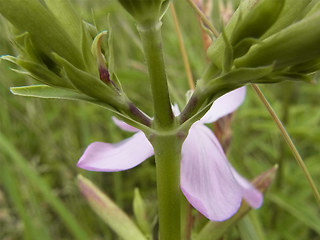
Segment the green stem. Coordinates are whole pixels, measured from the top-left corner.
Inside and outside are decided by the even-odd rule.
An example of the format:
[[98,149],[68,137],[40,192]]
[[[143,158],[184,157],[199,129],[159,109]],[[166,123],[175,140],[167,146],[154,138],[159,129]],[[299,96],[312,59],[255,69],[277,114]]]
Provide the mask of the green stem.
[[267,109],[269,113],[279,129],[284,139],[288,145],[298,164],[302,170],[311,188],[319,206],[320,206],[320,195],[314,182],[308,170],[308,169],[299,153],[288,133],[278,117],[273,109],[261,91],[257,85],[253,84],[251,85],[256,92],[258,96],[263,103]]
[[142,42],[148,70],[153,98],[154,110],[154,127],[157,129],[167,129],[171,128],[174,122],[174,119],[171,107],[171,104],[168,91],[167,79],[164,62],[162,47],[161,26],[161,22],[150,22],[138,25],[138,30],[140,34]]
[[155,154],[157,178],[158,205],[159,219],[160,236],[162,240],[180,240],[180,234],[180,168],[181,150],[183,139],[176,131],[172,131],[175,126],[175,120],[172,111],[169,95],[162,48],[161,27],[161,22],[145,22],[139,24],[138,28],[141,38],[149,75],[153,99],[154,109],[154,118],[153,127],[156,131],[149,138],[153,146]]
[[175,134],[170,135],[161,135],[155,136],[155,138],[151,140],[154,147],[157,171],[157,183],[158,199],[159,217],[160,239],[163,240],[180,240],[181,237],[180,228],[180,164],[182,140]]

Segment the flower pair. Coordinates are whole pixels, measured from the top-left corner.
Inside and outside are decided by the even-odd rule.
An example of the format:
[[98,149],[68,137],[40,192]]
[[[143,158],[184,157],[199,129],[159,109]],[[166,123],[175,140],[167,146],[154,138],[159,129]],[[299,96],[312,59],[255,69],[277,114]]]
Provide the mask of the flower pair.
[[[239,208],[243,197],[253,208],[258,208],[262,203],[263,198],[261,193],[257,190],[245,179],[238,174],[228,161],[220,144],[212,131],[204,124],[213,122],[226,115],[230,114],[239,107],[244,100],[246,89],[242,87],[224,95],[216,100],[206,115],[192,125],[190,129],[187,137],[182,147],[180,187],[183,193],[190,203],[196,209],[209,219],[215,221],[223,221],[234,215]],[[126,170],[136,166],[154,154],[152,146],[145,136],[143,132],[115,118],[112,118],[116,125],[125,131],[136,132],[132,137],[115,144],[96,142],[90,144],[78,162],[78,167],[92,171],[112,172]],[[179,114],[178,107],[173,107],[175,114]]]

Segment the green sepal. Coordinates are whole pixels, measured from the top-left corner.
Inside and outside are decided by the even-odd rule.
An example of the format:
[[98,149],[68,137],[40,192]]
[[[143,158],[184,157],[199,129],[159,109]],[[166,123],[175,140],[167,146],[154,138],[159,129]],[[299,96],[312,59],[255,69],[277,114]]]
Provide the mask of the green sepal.
[[223,95],[235,89],[243,86],[249,83],[264,83],[266,78],[273,72],[273,65],[269,65],[271,66],[266,66],[254,68],[247,68],[233,69],[229,72],[221,75],[210,80],[200,79],[197,83],[197,85],[193,94],[186,106],[179,116],[179,120],[182,124],[180,129],[189,129],[193,123],[201,119],[211,106],[214,100]]
[[59,22],[50,11],[37,0],[0,0],[0,13],[7,19],[17,28],[22,31],[26,31],[30,34],[33,44],[43,52],[49,56],[54,52],[65,58],[74,65],[80,68],[84,67],[82,56],[79,47],[75,45],[68,34],[63,28]]
[[107,44],[108,51],[107,58],[107,65],[110,76],[110,78],[116,85],[116,86],[120,91],[121,92],[123,91],[121,83],[115,73],[115,62],[114,53],[113,36],[113,32],[111,23],[110,19],[110,15],[108,16],[107,27],[108,27]]
[[303,62],[303,63],[292,66],[289,71],[301,73],[312,73],[320,70],[320,58],[316,59],[314,59],[309,61]]
[[142,232],[146,235],[148,239],[151,239],[152,234],[151,231],[151,225],[147,218],[147,212],[146,207],[144,201],[141,196],[138,188],[135,188],[134,191],[133,205],[133,209],[134,215],[138,225]]
[[131,219],[104,193],[93,183],[88,179],[78,174],[78,182],[79,188],[82,193],[92,209],[118,236],[125,240],[145,240],[147,239],[141,232]]
[[287,71],[278,73],[277,72],[270,74],[271,75],[265,78],[266,82],[277,83],[277,82],[288,81],[302,81],[308,83],[312,83],[315,81],[315,77],[314,74],[306,74],[294,72],[285,72]]
[[85,64],[88,71],[89,72],[93,74],[97,74],[97,67],[96,60],[93,55],[91,51],[91,46],[93,39],[93,38],[90,32],[92,30],[89,30],[90,26],[84,22],[83,21],[82,26],[81,44],[83,59],[84,57]]
[[215,93],[220,90],[220,94],[223,94],[237,88],[249,83],[260,83],[265,78],[270,75],[273,71],[274,65],[269,66],[260,67],[254,68],[244,68],[234,69],[230,72],[223,75],[215,79],[213,79],[206,84],[199,82],[199,86],[202,85],[203,90],[207,94],[212,95],[212,93]]
[[162,19],[166,12],[169,7],[170,1],[172,0],[164,0],[161,5],[160,12],[160,20]]
[[320,12],[319,12],[293,25],[284,29],[278,33],[273,35],[257,44],[251,47],[247,54],[235,60],[234,63],[236,67],[253,67],[269,65],[275,62],[275,68],[282,68],[294,65],[320,57],[320,50],[319,46],[320,38],[320,30],[319,26],[320,18]]
[[35,47],[32,41],[30,34],[26,32],[23,36],[24,40],[24,47],[20,46],[22,47],[19,48],[21,53],[20,54],[25,58],[29,60],[29,59],[35,62],[39,62],[39,63],[43,62],[41,55],[43,56],[43,52],[42,54],[41,51]]
[[[104,73],[108,75],[107,79],[103,79],[101,75],[100,74],[100,79],[105,82],[105,83],[119,92],[122,92],[122,87],[120,82],[114,72],[114,58],[113,51],[112,38],[111,29],[108,31],[103,31],[100,33],[95,37],[91,47],[91,51],[97,62],[96,67],[99,71],[99,73]],[[103,54],[102,49],[103,45],[102,38],[107,35],[107,53]],[[107,55],[108,61],[106,61],[105,55]],[[107,24],[110,25],[110,23]]]
[[[102,53],[101,44],[102,46],[101,40],[102,42],[102,38],[108,34],[108,31],[102,31],[96,36],[95,37],[92,43],[91,47],[91,51],[94,57],[97,61],[97,64],[106,64],[105,57]],[[97,67],[98,69],[98,66]]]
[[231,36],[231,44],[234,46],[242,40],[248,38],[255,38],[257,39],[265,33],[274,23],[277,19],[284,5],[285,0],[260,0],[252,9],[246,16],[240,19],[235,27],[233,32]]
[[[307,12],[305,16],[306,17],[311,16],[311,15],[316,13],[320,11],[320,2],[314,2],[314,5],[312,4],[310,11]],[[310,3],[309,5],[311,5]]]
[[76,46],[80,47],[80,42],[79,40],[81,36],[81,26],[82,22],[80,17],[75,10],[69,0],[44,0],[48,8],[53,14],[59,22],[63,28],[68,34]]
[[107,28],[108,28],[107,43],[108,52],[107,55],[107,65],[110,76],[113,76],[114,72],[115,64],[114,57],[113,40],[113,32],[110,20],[110,15],[108,15]]
[[162,17],[167,9],[168,5],[170,1],[168,0],[147,0],[149,1],[143,0],[118,0],[120,3],[127,11],[139,24],[143,24],[151,22],[158,22]]
[[234,55],[232,46],[227,36],[224,28],[222,24],[222,36],[225,43],[225,47],[224,62],[223,72],[229,72],[231,70],[233,63],[233,55]]
[[246,38],[242,40],[234,47],[234,58],[238,58],[246,54],[252,45],[257,44],[260,42],[259,39],[253,38]]
[[108,104],[116,108],[121,106],[124,102],[124,99],[119,94],[104,83],[99,79],[75,67],[70,63],[64,59],[57,55],[56,56],[57,61],[61,63],[64,68],[65,72],[69,79],[76,88],[81,92],[87,95],[100,101]]
[[[224,67],[225,61],[224,57],[225,51],[226,46],[222,35],[221,35],[212,43],[207,52],[207,54],[209,58],[214,64],[217,68],[222,70]],[[243,0],[245,1],[241,1],[241,4],[232,16],[232,17],[225,28],[225,32],[226,36],[227,36],[229,40],[232,34],[232,33],[237,25],[237,22],[241,19],[245,17],[250,11],[256,0]]]
[[303,13],[304,9],[306,9],[312,0],[285,0],[283,8],[276,22],[265,32],[261,38],[264,39],[278,32],[292,24],[302,19],[303,17]]

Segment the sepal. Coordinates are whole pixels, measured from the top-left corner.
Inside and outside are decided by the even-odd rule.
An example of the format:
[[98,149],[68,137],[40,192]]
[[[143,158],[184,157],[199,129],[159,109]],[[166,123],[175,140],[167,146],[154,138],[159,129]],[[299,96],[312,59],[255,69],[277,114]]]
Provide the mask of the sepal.
[[27,31],[30,35],[34,46],[36,46],[39,51],[52,58],[52,52],[54,52],[66,59],[74,65],[82,69],[84,68],[84,62],[80,51],[80,47],[75,44],[68,32],[62,26],[58,19],[42,4],[37,0],[0,0],[0,13],[14,25],[18,29],[21,31]]
[[140,24],[144,24],[150,22],[158,22],[162,17],[166,11],[168,7],[170,0],[147,0],[149,1],[143,0],[118,0],[120,3],[135,20]]
[[320,38],[320,30],[319,26],[320,18],[320,11],[284,29],[278,33],[273,35],[257,44],[251,47],[247,54],[235,60],[234,63],[236,67],[254,67],[268,65],[275,62],[275,68],[278,69],[288,67],[308,61],[320,57],[320,50],[319,46]]
[[125,99],[122,98],[115,90],[104,84],[101,80],[90,74],[77,68],[70,63],[65,59],[55,54],[56,59],[63,67],[65,74],[75,87],[77,89],[81,92],[87,95],[100,101],[115,107],[120,105],[124,103]]

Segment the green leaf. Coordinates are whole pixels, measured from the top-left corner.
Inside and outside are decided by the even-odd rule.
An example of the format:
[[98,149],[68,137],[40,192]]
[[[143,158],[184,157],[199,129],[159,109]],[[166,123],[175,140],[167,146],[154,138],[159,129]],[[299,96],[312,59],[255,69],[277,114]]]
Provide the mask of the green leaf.
[[22,31],[27,31],[31,36],[34,45],[49,56],[54,52],[65,58],[77,67],[83,68],[84,65],[79,47],[74,44],[66,31],[60,24],[53,14],[46,9],[38,0],[0,0],[0,13],[14,25],[14,26]]
[[[110,106],[104,103],[98,101],[88,96],[78,92],[70,89],[53,87],[45,85],[30,85],[32,86],[12,87],[11,86],[10,91],[15,95],[29,97],[33,97],[49,99],[54,99],[77,100],[84,101],[98,105],[107,109],[115,113],[115,114],[119,114],[117,111]],[[125,116],[120,115],[123,117]]]
[[44,0],[49,9],[53,14],[62,26],[66,32],[68,32],[69,35],[76,46],[80,47],[81,28],[82,23],[80,18],[75,10],[69,0]]
[[88,202],[91,207],[102,220],[114,231],[124,240],[146,240],[146,238],[132,221],[112,200],[104,193],[94,185],[91,181],[80,175],[78,177],[78,182],[80,190]]
[[58,88],[45,85],[30,85],[32,86],[12,87],[10,88],[11,92],[16,95],[21,96],[33,97],[44,98],[58,99],[77,100],[81,100],[96,103],[94,99],[73,90],[62,88]]
[[258,234],[257,234],[253,225],[251,221],[251,219],[246,216],[244,218],[240,220],[237,224],[241,238],[241,239],[250,240],[259,240]]
[[120,119],[124,121],[130,125],[142,130],[146,133],[150,132],[150,128],[144,125],[121,113],[115,109],[111,106],[103,102],[101,102],[95,99],[74,90],[64,88],[60,88],[43,85],[30,85],[32,86],[12,87],[10,88],[11,92],[15,95],[29,97],[35,97],[49,99],[56,99],[75,100],[79,100],[88,102],[99,106],[107,109],[112,112]]
[[138,225],[143,233],[148,237],[148,239],[152,237],[150,221],[148,221],[147,216],[146,207],[144,202],[141,196],[138,188],[135,188],[134,192],[133,207],[134,214]]
[[16,64],[21,67],[28,71],[29,74],[27,74],[35,79],[40,82],[51,86],[56,86],[69,88],[73,88],[73,86],[67,78],[64,78],[56,74],[48,69],[45,65],[30,61],[20,58],[16,58],[15,61]]

